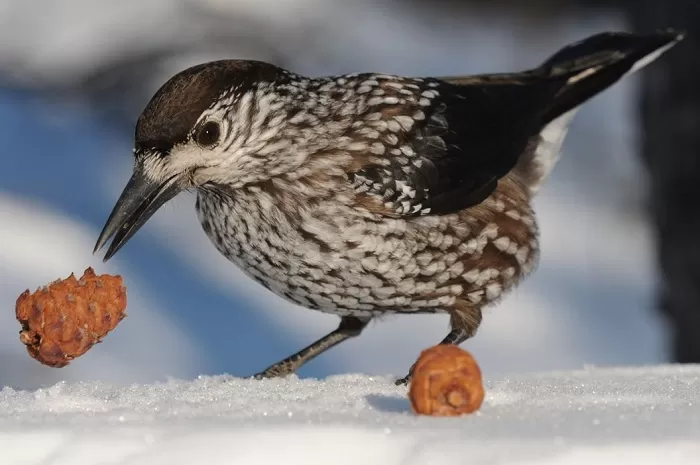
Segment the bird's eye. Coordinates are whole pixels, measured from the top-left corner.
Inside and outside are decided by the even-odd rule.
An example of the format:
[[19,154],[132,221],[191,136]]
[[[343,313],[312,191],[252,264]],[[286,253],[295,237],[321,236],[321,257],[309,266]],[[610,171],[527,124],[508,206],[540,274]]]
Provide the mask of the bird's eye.
[[205,147],[210,147],[214,145],[219,141],[220,133],[220,129],[219,124],[213,121],[209,121],[202,126],[198,131],[196,135],[196,141],[200,146]]

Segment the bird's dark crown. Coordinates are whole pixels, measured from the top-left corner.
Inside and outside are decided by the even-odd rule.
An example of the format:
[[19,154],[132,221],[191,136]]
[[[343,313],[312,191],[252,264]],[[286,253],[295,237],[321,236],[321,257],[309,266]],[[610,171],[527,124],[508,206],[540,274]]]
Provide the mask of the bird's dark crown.
[[135,136],[136,147],[168,152],[175,144],[184,142],[201,114],[213,104],[226,90],[235,88],[246,89],[261,81],[274,81],[284,75],[285,71],[274,65],[258,61],[240,60],[220,60],[193,66],[177,74],[170,79],[158,90],[144,109],[137,122]]

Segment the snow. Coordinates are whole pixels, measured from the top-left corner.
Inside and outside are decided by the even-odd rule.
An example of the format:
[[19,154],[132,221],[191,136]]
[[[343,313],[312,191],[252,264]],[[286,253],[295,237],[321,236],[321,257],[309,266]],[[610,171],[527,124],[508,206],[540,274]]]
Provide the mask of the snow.
[[700,366],[658,366],[654,367],[599,369],[489,377],[485,381],[487,396],[479,413],[459,418],[420,417],[411,413],[405,387],[395,387],[390,376],[372,377],[357,374],[333,376],[323,380],[291,378],[256,381],[225,376],[204,376],[192,381],[171,380],[161,383],[121,387],[96,382],[62,383],[34,391],[18,391],[7,387],[0,392],[0,448],[3,465],[187,464],[381,464],[505,464],[600,465],[621,463],[678,465],[696,464],[700,451]]

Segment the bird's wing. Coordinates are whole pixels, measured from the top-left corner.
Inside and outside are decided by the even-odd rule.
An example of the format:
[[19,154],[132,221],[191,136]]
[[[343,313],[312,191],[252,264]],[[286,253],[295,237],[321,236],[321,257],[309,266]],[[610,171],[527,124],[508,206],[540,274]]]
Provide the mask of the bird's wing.
[[[499,180],[514,168],[523,154],[537,151],[537,145],[550,139],[560,141],[559,132],[565,131],[569,118],[549,130],[558,134],[545,134],[549,124],[572,112],[585,101],[609,87],[625,75],[644,66],[682,39],[683,35],[672,30],[648,34],[604,33],[595,35],[562,48],[537,68],[520,73],[456,77],[380,84],[384,99],[378,99],[381,128],[385,129],[393,124],[395,130],[383,133],[382,144],[351,176],[355,189],[380,201],[387,214],[404,216],[452,213],[480,203],[494,191]],[[538,161],[532,160],[534,170]]]
[[393,131],[383,142],[386,147],[381,153],[369,158],[352,176],[354,187],[361,193],[379,198],[389,214],[405,216],[452,213],[477,204],[493,192],[499,179],[504,176],[513,168],[533,137],[538,136],[543,115],[561,84],[558,80],[531,78],[524,74],[496,80],[483,81],[478,77],[469,78],[470,84],[455,85],[444,81],[421,81],[416,93],[420,96],[412,104],[410,99],[403,105],[386,106],[380,109],[384,122],[401,121],[401,130]]

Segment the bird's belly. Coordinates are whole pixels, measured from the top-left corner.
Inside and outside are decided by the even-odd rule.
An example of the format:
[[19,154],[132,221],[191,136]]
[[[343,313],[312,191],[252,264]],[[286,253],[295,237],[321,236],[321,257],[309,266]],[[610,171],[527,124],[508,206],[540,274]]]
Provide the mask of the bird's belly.
[[360,262],[337,250],[331,251],[295,225],[285,222],[282,217],[260,218],[260,212],[250,210],[252,203],[230,204],[222,203],[220,199],[201,196],[197,202],[197,214],[204,230],[216,249],[236,265],[247,275],[280,297],[307,308],[340,315],[369,316],[385,311],[368,299],[372,287],[381,287],[381,281],[369,275]]
[[198,209],[203,228],[218,250],[251,277],[279,296],[303,307],[340,315],[373,316],[389,312],[422,313],[447,311],[456,305],[480,306],[497,299],[534,265],[536,246],[533,235],[522,236],[528,241],[526,246],[513,248],[513,240],[509,244],[494,223],[485,223],[474,228],[466,228],[444,222],[460,221],[458,216],[416,220],[350,221],[339,227],[329,224],[308,223],[301,225],[286,224],[282,221],[250,221],[228,209],[217,211],[203,203]]
[[[415,311],[408,306],[410,300],[394,295],[396,291],[387,287],[388,277],[369,270],[370,263],[348,250],[323,250],[319,244],[293,231],[274,237],[248,227],[246,235],[239,232],[217,230],[207,225],[207,221],[202,221],[205,232],[219,252],[240,268],[244,273],[280,297],[295,304],[311,309],[343,316],[371,317],[389,311]],[[390,268],[391,262],[386,260],[384,267]],[[393,279],[393,283],[400,283],[400,279]],[[372,259],[378,263],[379,259]]]

